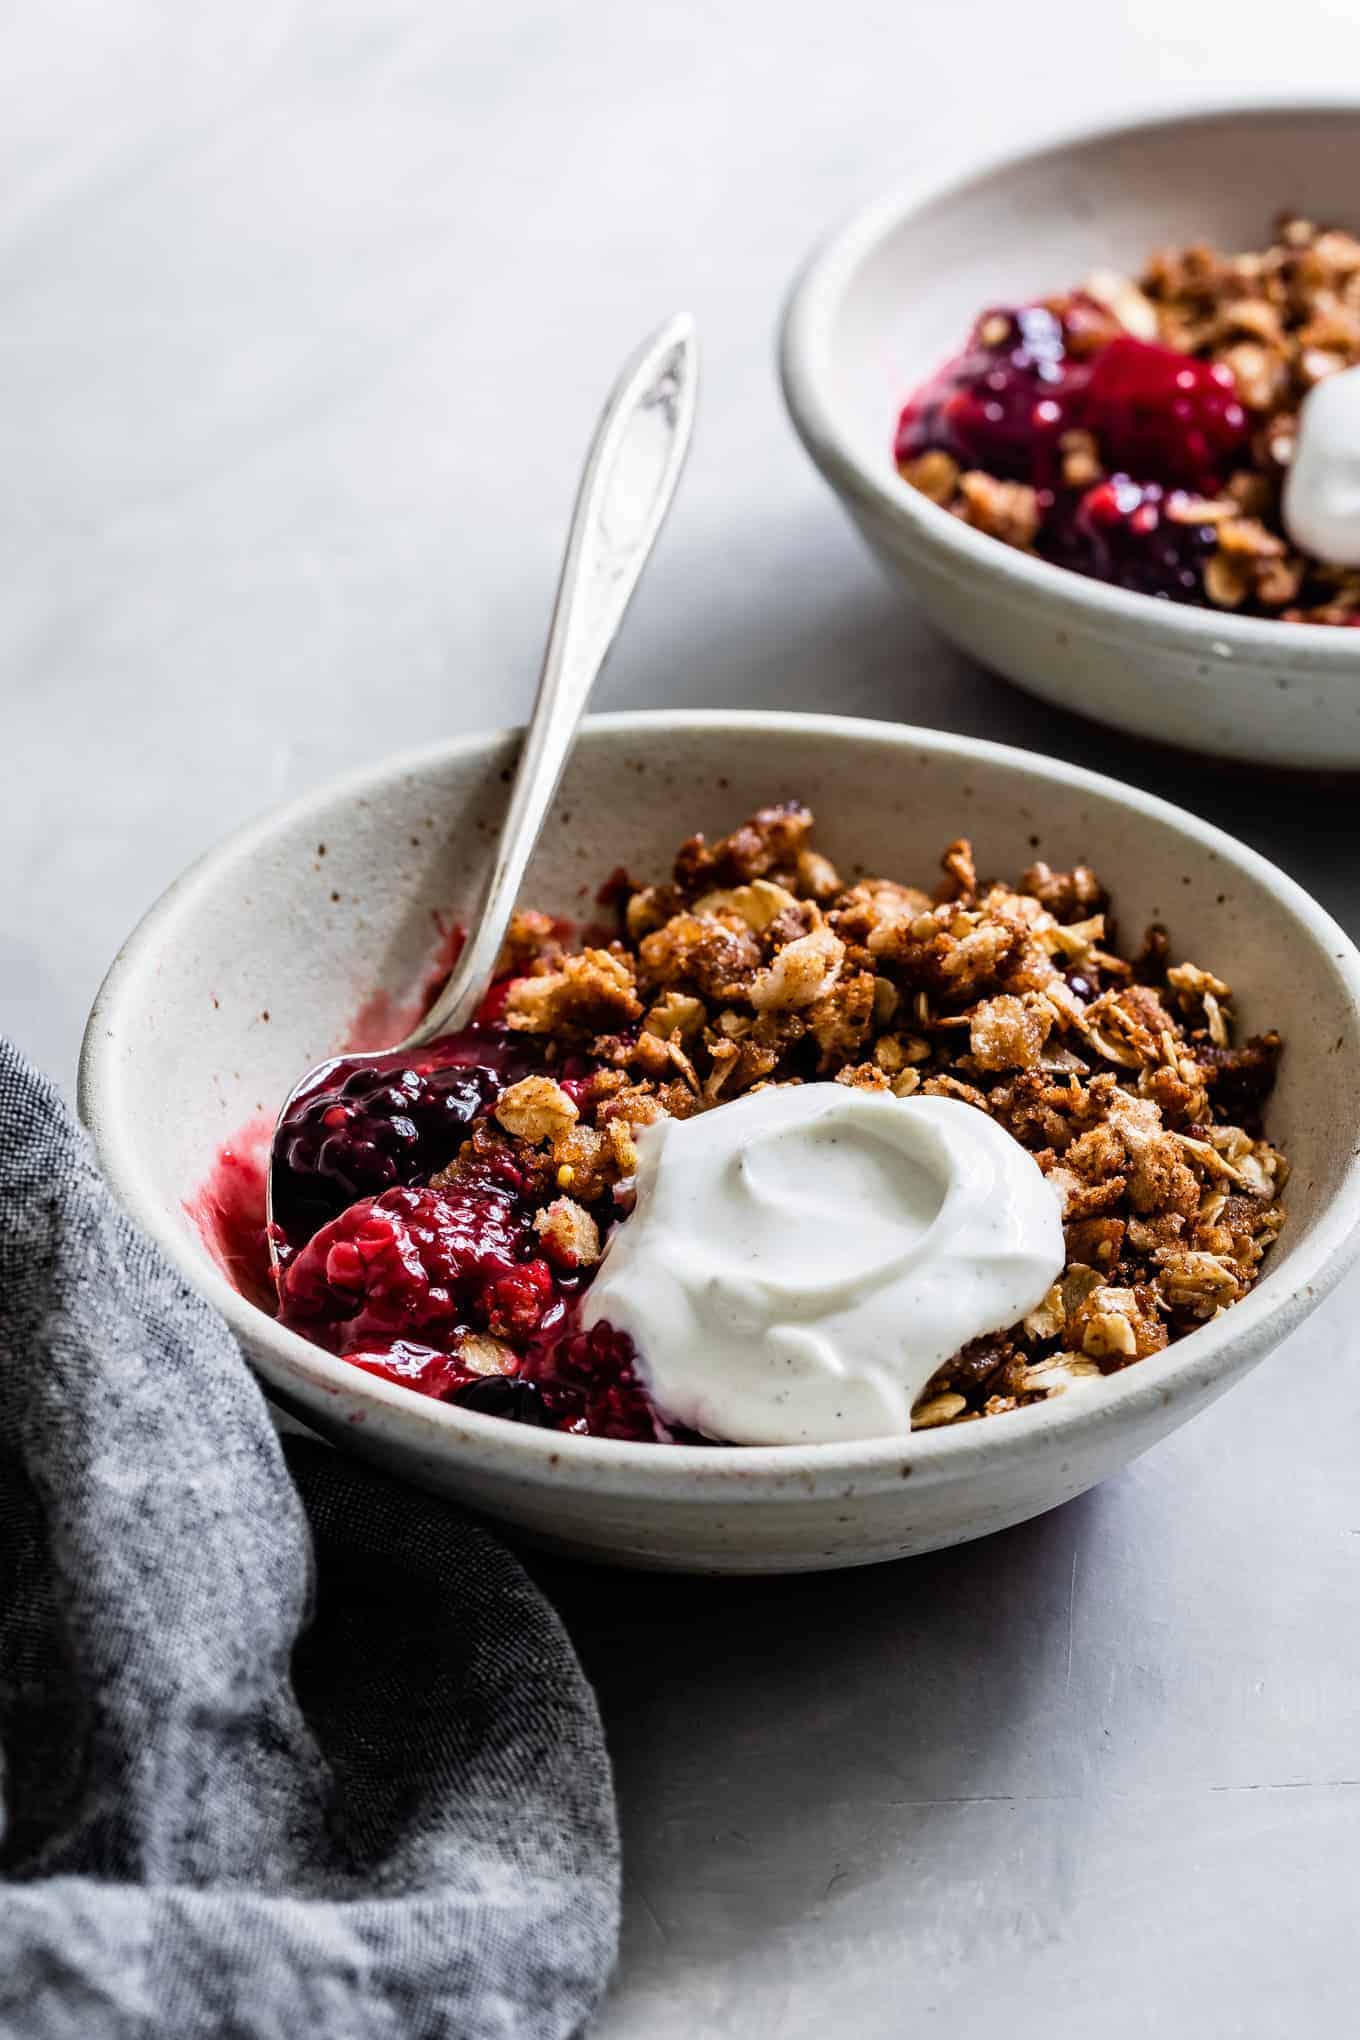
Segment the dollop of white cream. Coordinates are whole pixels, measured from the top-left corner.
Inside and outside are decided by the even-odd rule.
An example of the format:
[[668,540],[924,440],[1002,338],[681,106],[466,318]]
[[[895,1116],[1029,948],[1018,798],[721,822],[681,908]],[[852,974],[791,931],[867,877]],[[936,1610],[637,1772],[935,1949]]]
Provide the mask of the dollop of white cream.
[[1300,410],[1295,448],[1287,473],[1282,502],[1283,522],[1293,544],[1325,562],[1345,566],[1360,566],[1360,366],[1328,375],[1309,392]]
[[899,1098],[831,1083],[765,1089],[685,1121],[661,1119],[639,1131],[636,1210],[614,1232],[582,1311],[587,1326],[605,1319],[632,1337],[646,1387],[663,1415],[711,1437],[739,1443],[798,1443],[883,1437],[910,1431],[912,1406],[937,1366],[976,1336],[1008,1327],[1037,1305],[1066,1263],[1060,1202],[1032,1157],[982,1110],[948,1098]]

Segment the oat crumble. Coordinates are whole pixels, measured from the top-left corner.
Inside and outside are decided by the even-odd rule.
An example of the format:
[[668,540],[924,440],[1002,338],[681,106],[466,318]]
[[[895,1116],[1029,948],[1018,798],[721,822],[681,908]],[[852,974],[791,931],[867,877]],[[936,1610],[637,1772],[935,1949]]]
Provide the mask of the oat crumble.
[[[1167,932],[1154,926],[1131,958],[1114,949],[1108,896],[1091,868],[1056,871],[1037,861],[1011,885],[979,877],[967,839],[949,844],[931,890],[885,877],[843,882],[812,842],[812,814],[794,802],[764,809],[721,841],[688,840],[667,883],[615,886],[617,932],[575,952],[546,916],[519,915],[508,939],[504,1023],[540,1049],[544,1074],[510,1085],[433,1185],[452,1188],[504,1160],[522,1181],[542,1240],[575,1267],[593,1266],[608,1228],[626,1212],[636,1130],[663,1114],[688,1118],[762,1086],[825,1079],[905,1096],[950,1095],[988,1113],[1025,1147],[1063,1196],[1068,1261],[1062,1276],[1024,1323],[977,1340],[939,1369],[916,1406],[916,1428],[970,1421],[1056,1395],[1076,1378],[1119,1371],[1191,1331],[1246,1295],[1280,1229],[1287,1164],[1260,1129],[1281,1046],[1273,1032],[1234,1045],[1231,986],[1207,967],[1173,959]],[[595,1073],[562,1089],[550,1073],[567,1062]]]

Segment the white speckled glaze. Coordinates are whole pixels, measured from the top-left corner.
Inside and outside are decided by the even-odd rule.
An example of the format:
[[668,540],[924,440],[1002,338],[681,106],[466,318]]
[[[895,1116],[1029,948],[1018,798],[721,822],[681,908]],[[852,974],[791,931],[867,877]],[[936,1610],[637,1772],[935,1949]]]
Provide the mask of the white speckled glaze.
[[1154,739],[1241,759],[1299,767],[1360,768],[1360,633],[1317,625],[1290,625],[1158,601],[1086,579],[988,539],[930,503],[895,474],[891,443],[900,406],[925,375],[957,351],[980,310],[1074,285],[1097,267],[1136,272],[1154,247],[1202,239],[1232,249],[1261,246],[1283,205],[1316,218],[1360,228],[1360,103],[1232,106],[1110,127],[886,199],[857,214],[815,254],[795,286],[784,320],[780,355],[786,402],[807,449],[880,559],[909,583],[933,624],[981,661],[1044,698]]
[[90,1017],[81,1064],[80,1105],[114,1187],[187,1278],[223,1312],[271,1390],[337,1442],[565,1550],[618,1563],[713,1572],[793,1571],[885,1560],[984,1535],[1077,1495],[1205,1407],[1301,1322],[1353,1257],[1360,1200],[1360,956],[1336,924],[1289,879],[1244,846],[1165,803],[1069,766],[975,740],[881,723],[789,714],[661,713],[601,717],[587,723],[526,884],[525,899],[576,915],[611,868],[662,873],[685,833],[721,830],[765,800],[800,795],[818,811],[821,843],[840,864],[913,879],[931,871],[946,841],[970,833],[984,869],[1013,874],[1039,854],[1058,865],[1089,857],[1113,889],[1125,931],[1165,919],[1177,950],[1228,977],[1246,1029],[1277,1025],[1289,1042],[1268,1124],[1293,1159],[1288,1228],[1255,1292],[1217,1321],[1065,1409],[1062,1401],[957,1429],[847,1446],[663,1448],[557,1436],[427,1401],[347,1367],[261,1314],[227,1284],[184,1212],[222,1142],[284,1095],[298,1070],[334,1048],[359,1000],[376,985],[412,991],[429,959],[433,911],[460,912],[497,816],[514,737],[489,734],[375,765],[245,829],[190,870],[148,913],[115,961]]

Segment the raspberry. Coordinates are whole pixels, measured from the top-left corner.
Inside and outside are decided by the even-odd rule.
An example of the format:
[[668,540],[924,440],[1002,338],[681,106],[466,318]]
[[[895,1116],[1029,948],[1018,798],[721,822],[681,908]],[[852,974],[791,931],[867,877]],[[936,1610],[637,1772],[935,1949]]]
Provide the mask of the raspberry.
[[1143,479],[1213,493],[1247,440],[1249,426],[1231,371],[1224,365],[1202,361],[1175,349],[1125,335],[1110,341],[1095,357],[1082,399],[1080,423],[1096,436],[1107,465]]
[[561,1409],[565,1420],[560,1426],[582,1434],[643,1442],[670,1439],[677,1435],[658,1418],[635,1373],[636,1351],[627,1335],[604,1321],[584,1331],[569,1323],[560,1332],[538,1344],[526,1360],[525,1371]]
[[478,1307],[491,1334],[509,1341],[528,1339],[537,1330],[554,1297],[554,1284],[552,1274],[546,1262],[540,1259],[526,1263],[497,1278],[484,1291]]
[[551,1276],[544,1263],[529,1264],[535,1238],[509,1199],[490,1184],[471,1184],[448,1192],[403,1187],[355,1204],[319,1231],[284,1270],[280,1282],[280,1314],[284,1322],[299,1324],[343,1354],[386,1348],[414,1333],[448,1335],[503,1308],[531,1331],[551,1298]]

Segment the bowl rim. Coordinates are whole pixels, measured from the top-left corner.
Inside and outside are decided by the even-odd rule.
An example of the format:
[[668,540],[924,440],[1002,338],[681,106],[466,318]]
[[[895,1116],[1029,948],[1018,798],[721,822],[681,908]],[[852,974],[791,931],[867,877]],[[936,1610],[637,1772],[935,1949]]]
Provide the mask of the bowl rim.
[[[946,1483],[1013,1459],[1041,1456],[1066,1460],[1088,1440],[1163,1403],[1213,1394],[1241,1364],[1284,1337],[1337,1282],[1360,1250],[1360,1127],[1340,1184],[1286,1269],[1268,1273],[1241,1303],[1184,1339],[1104,1382],[1099,1396],[1065,1396],[1007,1414],[1005,1420],[848,1443],[770,1446],[658,1446],[545,1431],[423,1398],[354,1368],[282,1326],[250,1302],[190,1244],[180,1206],[167,1210],[139,1156],[135,1122],[121,1105],[123,1020],[139,1014],[138,987],[162,946],[192,921],[197,901],[280,834],[347,803],[412,773],[428,773],[458,761],[501,756],[520,732],[504,729],[462,736],[380,760],[328,781],[239,828],[195,861],[153,903],[120,948],[98,992],[85,1031],[79,1063],[78,1106],[113,1191],[188,1283],[226,1319],[271,1385],[316,1404],[319,1395],[348,1400],[379,1433],[441,1456],[449,1448],[478,1470],[551,1485],[583,1479],[596,1493],[695,1501],[787,1492],[799,1497],[846,1490],[840,1483],[886,1485],[912,1473],[923,1484]],[[1360,954],[1340,926],[1297,882],[1229,834],[1156,796],[1067,762],[957,733],[860,718],[782,711],[696,710],[618,712],[586,718],[581,738],[648,738],[698,731],[807,737],[990,763],[1094,796],[1170,829],[1264,887],[1305,930],[1360,1006]]]
[[834,313],[865,261],[912,216],[996,177],[1098,143],[1128,140],[1153,131],[1223,127],[1242,117],[1360,117],[1360,94],[1260,93],[1244,91],[1181,110],[1164,104],[1105,120],[1052,128],[979,159],[962,150],[946,163],[856,206],[814,244],[787,291],[777,338],[778,369],[785,403],[796,431],[813,461],[833,487],[861,509],[904,528],[959,580],[990,572],[1031,607],[1061,601],[1080,614],[1089,635],[1117,638],[1131,626],[1180,649],[1190,636],[1209,654],[1277,664],[1283,645],[1294,647],[1294,662],[1313,674],[1355,672],[1356,650],[1335,626],[1245,616],[1191,604],[1175,604],[1099,581],[1008,546],[954,518],[901,479],[886,452],[882,469],[860,459],[849,436],[840,429],[828,390],[830,336]]

